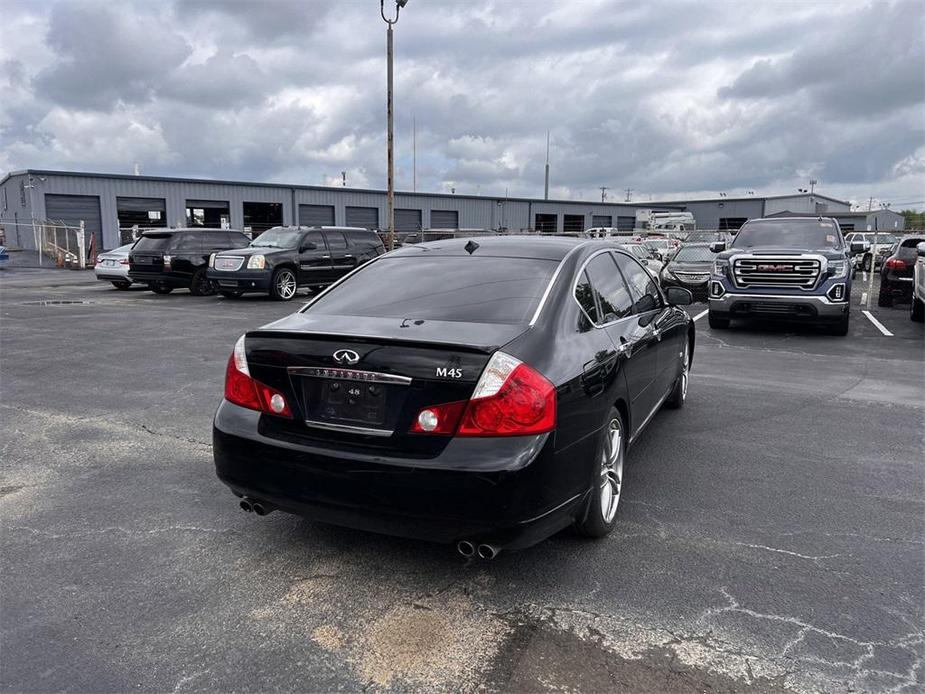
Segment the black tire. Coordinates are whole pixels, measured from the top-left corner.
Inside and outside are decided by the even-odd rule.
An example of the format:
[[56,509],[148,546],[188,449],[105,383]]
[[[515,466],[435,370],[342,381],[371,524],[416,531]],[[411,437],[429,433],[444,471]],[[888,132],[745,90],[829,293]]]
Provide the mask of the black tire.
[[244,292],[240,290],[220,290],[219,293],[224,297],[230,299],[236,299],[242,297]]
[[847,336],[849,331],[850,323],[850,317],[847,313],[840,321],[829,327],[829,333],[838,336]]
[[276,269],[273,274],[270,287],[270,295],[274,300],[281,301],[290,301],[295,297],[297,290],[297,282],[295,274],[293,270],[286,267]]
[[[619,509],[619,503],[622,493],[625,457],[625,428],[619,410],[611,407],[606,424],[602,431],[594,466],[591,496],[584,519],[575,524],[577,532],[585,537],[600,538],[610,533],[616,525],[616,514]],[[606,512],[604,506],[606,495],[604,484],[608,485],[610,496]],[[614,430],[617,432],[616,443],[618,450],[613,458]]]
[[173,287],[170,287],[163,284],[153,284],[148,286],[155,294],[165,295],[169,294],[173,291]]
[[679,409],[683,407],[685,402],[688,387],[690,358],[689,348],[690,344],[689,340],[685,336],[685,340],[682,357],[682,370],[676,379],[669,396],[665,401],[665,407],[672,409]]
[[913,296],[911,309],[910,310],[910,318],[912,321],[921,323],[925,321],[925,302]]
[[208,278],[206,268],[199,268],[192,276],[190,287],[190,293],[194,296],[209,296],[215,293],[214,287]]
[[111,281],[111,283],[116,289],[121,290],[126,290],[130,288],[131,282],[123,280],[117,281]]
[[730,323],[730,318],[723,318],[716,316],[711,312],[708,315],[708,323],[711,329],[716,329],[720,330],[728,328]]
[[878,303],[877,301],[879,307],[893,307],[893,298],[888,292],[884,292],[882,288],[878,295]]

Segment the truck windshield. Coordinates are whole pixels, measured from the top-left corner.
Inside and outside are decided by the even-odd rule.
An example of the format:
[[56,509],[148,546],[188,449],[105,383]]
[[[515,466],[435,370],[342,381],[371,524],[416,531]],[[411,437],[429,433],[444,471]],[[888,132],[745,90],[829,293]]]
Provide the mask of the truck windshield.
[[757,247],[811,249],[842,249],[840,233],[833,222],[826,220],[802,220],[763,220],[744,224],[731,245],[736,248],[752,248]]
[[289,229],[271,229],[264,232],[249,244],[253,247],[284,248],[290,249],[295,248],[298,244],[302,231]]

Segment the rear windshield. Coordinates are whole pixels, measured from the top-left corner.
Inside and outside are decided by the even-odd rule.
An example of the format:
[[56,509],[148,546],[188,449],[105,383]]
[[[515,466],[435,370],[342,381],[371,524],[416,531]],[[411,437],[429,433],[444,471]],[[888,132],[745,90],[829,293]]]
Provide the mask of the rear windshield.
[[901,248],[916,248],[918,244],[924,242],[925,238],[917,238],[908,238],[902,241],[900,245]]
[[557,265],[556,261],[536,259],[483,257],[467,256],[410,256],[381,259],[371,264],[311,304],[306,310],[312,313],[369,317],[384,317],[449,321],[518,324],[529,322]]
[[724,236],[723,234],[715,232],[692,232],[684,239],[688,242],[706,242],[723,240]]
[[712,261],[715,254],[706,246],[682,246],[677,252],[673,259],[677,262],[689,262]]
[[842,248],[839,232],[834,223],[824,219],[823,220],[772,220],[752,222],[743,225],[731,246],[739,248],[766,247],[796,249],[838,249]]
[[164,250],[169,246],[172,236],[171,234],[160,234],[162,235],[151,236],[145,235],[140,238],[134,246],[132,250],[139,251],[147,251]]

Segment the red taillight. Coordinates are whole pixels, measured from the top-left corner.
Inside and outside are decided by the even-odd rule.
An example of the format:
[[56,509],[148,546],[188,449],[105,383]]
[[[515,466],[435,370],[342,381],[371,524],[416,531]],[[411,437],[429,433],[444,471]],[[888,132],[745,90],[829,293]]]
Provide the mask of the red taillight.
[[412,433],[448,434],[469,437],[513,436],[545,433],[556,427],[556,396],[554,386],[537,371],[502,352],[496,352],[485,369],[468,403],[457,402],[428,407],[421,411],[412,426]]
[[128,258],[124,258],[119,260],[120,264],[129,265],[129,260]]
[[292,418],[292,414],[285,396],[278,391],[254,379],[250,375],[244,355],[243,337],[235,344],[235,349],[229,358],[226,371],[224,398],[237,405],[250,409],[281,417]]
[[904,270],[908,267],[904,260],[897,258],[888,258],[885,263],[885,267],[896,270]]

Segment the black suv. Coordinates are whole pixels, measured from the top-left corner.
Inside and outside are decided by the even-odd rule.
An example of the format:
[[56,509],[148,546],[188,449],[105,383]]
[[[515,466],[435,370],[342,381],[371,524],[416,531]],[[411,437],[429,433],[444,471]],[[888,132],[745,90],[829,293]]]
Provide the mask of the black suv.
[[236,298],[247,292],[268,292],[273,299],[284,301],[291,300],[299,287],[316,287],[330,284],[362,264],[386,252],[377,232],[361,228],[339,227],[273,227],[253,240],[247,248],[217,253],[209,261],[208,278],[224,297]]
[[246,247],[251,241],[244,233],[229,230],[196,228],[192,229],[167,229],[144,232],[132,248],[129,257],[129,275],[133,281],[147,284],[153,292],[166,295],[176,288],[189,288],[192,295],[200,296],[212,294],[214,290],[207,277],[207,268],[210,256],[219,251]]

